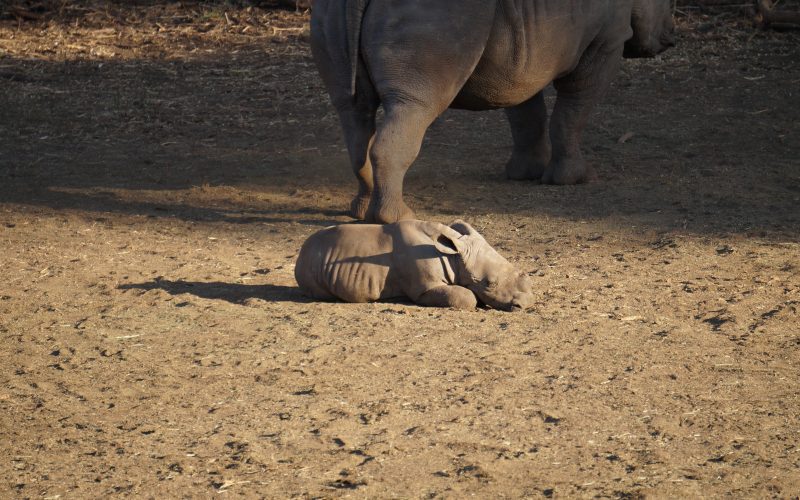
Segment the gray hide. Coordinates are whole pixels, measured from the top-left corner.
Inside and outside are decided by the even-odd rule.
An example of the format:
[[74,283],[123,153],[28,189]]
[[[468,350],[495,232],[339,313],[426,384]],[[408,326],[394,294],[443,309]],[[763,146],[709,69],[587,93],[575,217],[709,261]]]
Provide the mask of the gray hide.
[[420,305],[474,309],[479,301],[496,309],[515,310],[529,307],[532,297],[528,276],[517,273],[511,264],[494,250],[477,231],[463,221],[457,221],[450,226],[432,222],[408,220],[386,225],[353,224],[329,227],[314,234],[303,244],[295,268],[295,277],[302,291],[310,297],[326,300],[339,299],[350,302],[366,302],[392,298],[407,297]]
[[[592,109],[607,89],[623,57],[653,56],[673,44],[670,0],[315,0],[311,23],[311,41],[314,58],[339,116],[360,190],[350,206],[352,216],[374,222],[392,222],[415,217],[403,200],[403,176],[418,154],[425,129],[448,107],[476,110],[506,108],[515,147],[505,169],[510,179],[540,179],[543,183],[572,184],[592,180],[595,175],[580,154],[580,137]],[[552,81],[558,94],[549,127],[542,90]],[[385,109],[385,120],[377,128],[375,117],[379,104]]]

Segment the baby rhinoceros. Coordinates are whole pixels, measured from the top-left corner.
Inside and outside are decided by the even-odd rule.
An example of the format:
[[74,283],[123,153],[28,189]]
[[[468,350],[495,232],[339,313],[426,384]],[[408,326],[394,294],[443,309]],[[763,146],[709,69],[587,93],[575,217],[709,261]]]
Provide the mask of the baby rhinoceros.
[[392,298],[407,297],[418,305],[474,309],[479,302],[496,309],[512,311],[527,308],[532,302],[531,287],[527,276],[516,272],[511,264],[494,250],[476,230],[461,220],[448,226],[433,222],[408,220],[386,225],[342,225],[326,228],[312,235],[302,246],[295,268],[295,277],[302,291],[313,298],[326,300],[339,299],[350,302],[366,302]]

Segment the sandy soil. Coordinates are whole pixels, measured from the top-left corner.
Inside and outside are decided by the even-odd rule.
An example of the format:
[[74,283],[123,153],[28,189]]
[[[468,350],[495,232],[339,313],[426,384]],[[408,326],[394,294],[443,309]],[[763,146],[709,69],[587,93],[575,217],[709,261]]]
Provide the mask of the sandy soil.
[[679,46],[656,60],[628,61],[585,136],[586,153],[599,172],[600,182],[573,188],[504,181],[503,165],[512,143],[502,113],[447,112],[433,127],[407,181],[408,200],[422,218],[444,222],[460,216],[474,224],[503,254],[534,277],[537,304],[523,313],[429,309],[402,303],[352,304],[311,302],[300,295],[293,278],[293,261],[304,238],[325,225],[350,222],[343,214],[354,190],[337,122],[310,59],[304,13],[214,8],[189,5],[73,10],[34,21],[0,22],[0,454],[0,498],[203,497],[219,493],[249,497],[668,497],[797,497],[800,486],[800,136],[800,34],[759,32],[734,16],[681,16]]

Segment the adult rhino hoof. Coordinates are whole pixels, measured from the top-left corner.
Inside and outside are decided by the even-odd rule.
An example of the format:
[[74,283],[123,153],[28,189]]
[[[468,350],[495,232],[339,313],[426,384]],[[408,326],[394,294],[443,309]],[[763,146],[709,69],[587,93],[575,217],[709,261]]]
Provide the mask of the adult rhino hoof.
[[586,163],[583,159],[570,159],[566,160],[553,161],[544,172],[542,179],[542,184],[565,185],[570,185],[594,182],[598,180],[597,175],[593,168]]
[[547,166],[547,161],[538,161],[524,155],[515,152],[507,163],[505,168],[507,178],[511,180],[537,180],[541,179]]
[[370,195],[358,195],[351,201],[350,208],[348,215],[358,220],[366,220],[368,210],[370,202]]

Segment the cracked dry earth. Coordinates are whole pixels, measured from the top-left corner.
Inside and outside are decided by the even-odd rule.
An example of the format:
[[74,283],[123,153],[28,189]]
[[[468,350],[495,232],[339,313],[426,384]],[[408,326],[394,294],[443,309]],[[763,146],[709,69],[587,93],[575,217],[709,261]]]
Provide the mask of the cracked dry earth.
[[505,181],[501,170],[511,142],[502,113],[447,112],[433,127],[407,181],[408,200],[422,218],[446,222],[459,216],[473,223],[501,253],[533,277],[537,301],[523,313],[427,309],[404,303],[349,304],[312,302],[300,296],[293,278],[293,262],[304,238],[325,225],[350,222],[342,213],[355,189],[332,108],[314,71],[303,29],[305,15],[266,12],[260,21],[280,29],[236,31],[237,13],[219,30],[184,34],[185,24],[122,24],[111,42],[97,34],[106,24],[0,24],[0,357],[0,496],[5,498],[204,497],[219,493],[247,497],[694,497],[798,498],[800,457],[800,138],[800,45],[797,33],[755,33],[746,25],[723,23],[698,31],[704,18],[681,19],[679,46],[655,60],[627,62],[585,136],[586,155],[598,168],[600,182],[585,186],[557,187]]

